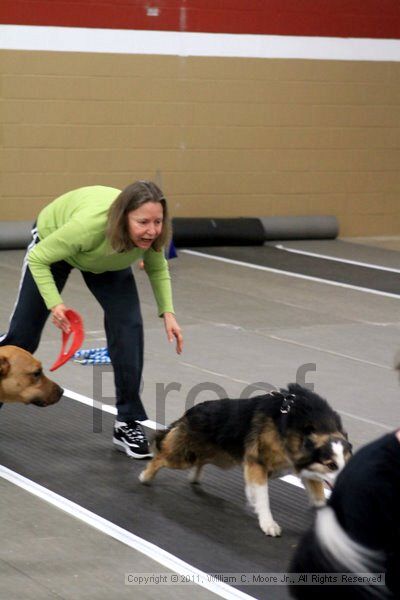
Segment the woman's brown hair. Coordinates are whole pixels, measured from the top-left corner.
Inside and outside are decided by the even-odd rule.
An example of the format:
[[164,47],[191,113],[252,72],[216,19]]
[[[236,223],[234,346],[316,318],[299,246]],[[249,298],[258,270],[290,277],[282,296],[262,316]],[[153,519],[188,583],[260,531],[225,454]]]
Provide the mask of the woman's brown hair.
[[136,247],[129,236],[128,227],[128,221],[127,217],[128,213],[137,209],[148,202],[158,202],[162,205],[163,211],[163,223],[161,233],[154,241],[151,247],[158,252],[169,243],[171,236],[171,225],[168,210],[167,201],[161,190],[154,182],[141,180],[133,183],[126,187],[117,197],[109,209],[106,236],[113,250],[119,253],[128,251]]

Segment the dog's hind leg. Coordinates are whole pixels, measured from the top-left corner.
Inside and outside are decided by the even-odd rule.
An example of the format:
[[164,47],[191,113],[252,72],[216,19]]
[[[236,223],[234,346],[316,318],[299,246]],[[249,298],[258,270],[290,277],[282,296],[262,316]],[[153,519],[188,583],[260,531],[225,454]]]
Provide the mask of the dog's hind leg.
[[257,514],[260,526],[266,535],[274,537],[281,535],[281,528],[274,520],[270,509],[268,487],[268,475],[265,467],[255,461],[250,460],[246,460],[244,464],[244,473],[246,489],[246,496]]
[[139,480],[143,483],[149,483],[155,476],[160,469],[168,466],[168,463],[162,454],[158,454],[151,460],[146,468],[141,472],[139,476]]
[[189,473],[188,479],[191,484],[199,484],[200,482],[200,478],[202,469],[204,465],[202,464],[198,464],[192,468]]

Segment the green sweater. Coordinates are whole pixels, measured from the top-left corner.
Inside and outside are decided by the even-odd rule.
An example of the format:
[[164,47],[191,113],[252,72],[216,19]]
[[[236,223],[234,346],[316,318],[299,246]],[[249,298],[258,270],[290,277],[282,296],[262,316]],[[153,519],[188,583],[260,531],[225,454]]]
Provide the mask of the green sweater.
[[173,312],[171,285],[168,264],[163,252],[152,249],[144,250],[137,248],[121,253],[114,252],[105,236],[108,210],[121,191],[115,188],[99,186],[90,186],[71,191],[57,198],[43,209],[38,216],[37,224],[40,241],[29,253],[28,262],[32,275],[48,309],[63,302],[57,290],[50,268],[51,264],[63,260],[82,271],[98,273],[125,269],[138,259],[143,259],[146,271],[149,277],[160,315],[166,312]]

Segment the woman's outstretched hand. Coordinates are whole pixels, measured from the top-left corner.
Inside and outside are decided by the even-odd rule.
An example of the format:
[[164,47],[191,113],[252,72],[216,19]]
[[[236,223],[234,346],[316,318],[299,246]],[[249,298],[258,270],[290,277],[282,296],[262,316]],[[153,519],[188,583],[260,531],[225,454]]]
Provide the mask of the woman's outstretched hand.
[[182,334],[181,329],[177,322],[174,314],[167,312],[163,314],[164,324],[167,335],[168,341],[172,343],[175,337],[176,343],[176,350],[177,354],[181,354],[183,347],[183,338]]

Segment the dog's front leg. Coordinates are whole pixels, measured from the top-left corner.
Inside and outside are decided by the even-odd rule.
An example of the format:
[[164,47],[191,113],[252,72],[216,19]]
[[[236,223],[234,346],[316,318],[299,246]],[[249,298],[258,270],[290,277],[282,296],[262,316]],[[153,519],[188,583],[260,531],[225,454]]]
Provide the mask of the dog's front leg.
[[247,461],[244,466],[245,488],[247,498],[257,514],[260,526],[266,535],[274,537],[281,535],[281,528],[274,520],[270,508],[268,488],[268,476],[265,467],[254,461]]
[[149,463],[147,467],[139,474],[139,478],[140,482],[148,485],[160,469],[168,465],[167,464],[164,458],[161,454],[157,454]]
[[302,478],[302,482],[309,496],[311,502],[314,507],[321,507],[325,505],[326,501],[323,482],[321,481],[304,478]]
[[198,484],[200,483],[200,479],[201,473],[203,466],[202,464],[198,464],[190,470],[189,474],[188,479],[191,484]]

